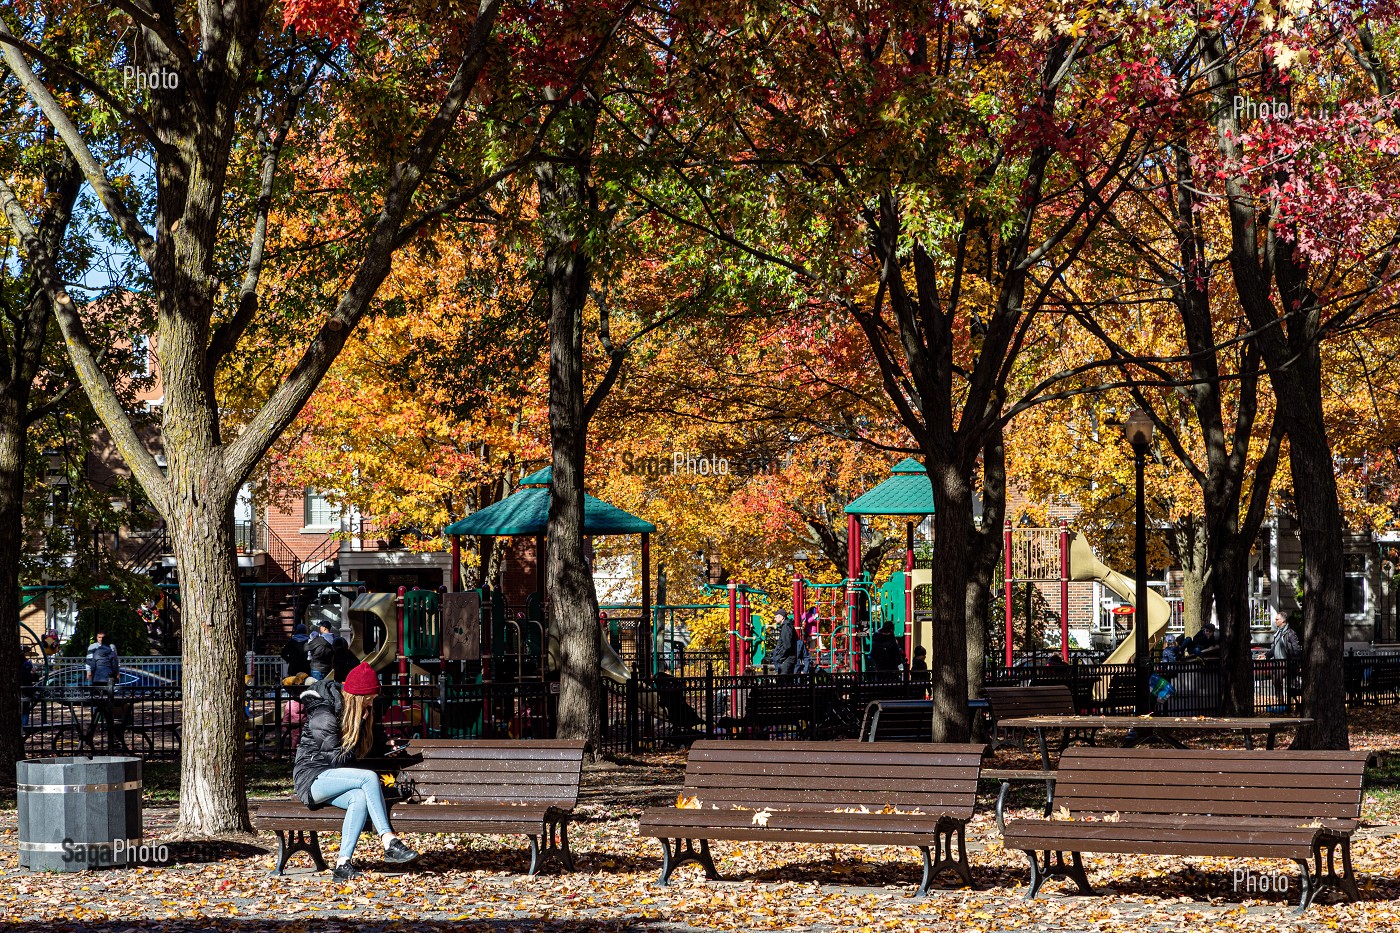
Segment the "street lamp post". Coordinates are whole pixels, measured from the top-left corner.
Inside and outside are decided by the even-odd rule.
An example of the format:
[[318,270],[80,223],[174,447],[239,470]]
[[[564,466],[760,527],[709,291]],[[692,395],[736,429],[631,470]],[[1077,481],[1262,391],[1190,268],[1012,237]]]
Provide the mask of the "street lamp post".
[[1144,477],[1145,460],[1153,439],[1154,424],[1150,416],[1140,409],[1133,409],[1124,426],[1124,434],[1134,451],[1136,500],[1135,571],[1135,590],[1134,623],[1137,697],[1136,710],[1139,715],[1151,713],[1148,669],[1149,638],[1147,627],[1147,538]]

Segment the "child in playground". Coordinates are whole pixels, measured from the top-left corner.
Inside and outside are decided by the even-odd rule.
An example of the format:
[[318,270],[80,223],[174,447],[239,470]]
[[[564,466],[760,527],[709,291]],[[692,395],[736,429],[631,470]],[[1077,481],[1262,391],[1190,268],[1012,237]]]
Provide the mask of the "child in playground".
[[910,670],[915,673],[927,673],[929,669],[927,662],[927,651],[923,645],[918,645],[914,647],[913,658]]
[[807,610],[804,614],[802,624],[804,640],[811,640],[811,649],[819,653],[824,650],[818,625],[819,621],[819,613],[815,607]]
[[[379,692],[378,675],[368,664],[361,663],[345,677],[343,688],[333,680],[313,680],[301,695],[305,718],[294,764],[293,779],[296,795],[312,810],[329,804],[345,810],[339,853],[332,877],[337,882],[352,880],[362,873],[350,862],[367,818],[372,822],[383,846],[385,862],[404,863],[417,859],[417,853],[406,846],[392,831],[379,775],[373,770],[354,767],[354,761],[376,754],[385,754],[387,742],[374,714],[374,701]],[[386,749],[389,755],[400,750],[395,747]]]

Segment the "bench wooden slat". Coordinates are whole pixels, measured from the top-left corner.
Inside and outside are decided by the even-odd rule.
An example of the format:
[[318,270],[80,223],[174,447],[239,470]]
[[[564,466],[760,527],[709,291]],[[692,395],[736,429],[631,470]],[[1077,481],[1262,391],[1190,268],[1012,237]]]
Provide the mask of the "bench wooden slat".
[[1053,770],[1013,769],[983,769],[980,774],[981,780],[1002,781],[1041,780],[1056,780],[1057,772]]
[[839,777],[856,779],[871,778],[887,778],[891,775],[906,775],[910,778],[948,775],[949,779],[960,779],[979,769],[981,759],[973,755],[948,756],[934,763],[918,765],[892,761],[886,764],[846,763],[825,761],[811,762],[730,762],[699,761],[690,773],[699,778],[707,777],[720,778],[737,773],[752,774],[770,778]]
[[[1178,775],[1187,779],[1234,769],[1237,762],[1248,763],[1248,759],[1243,757],[1212,760],[1198,758],[1180,761],[1152,760],[1152,774]],[[1356,776],[1364,771],[1364,762],[1359,766],[1353,762],[1338,762],[1330,760],[1290,761],[1288,776],[1304,779]],[[1087,776],[1100,772],[1110,776],[1142,768],[1143,761],[1125,757],[1105,758],[1085,759],[1077,763],[1077,768]],[[1258,754],[1252,751],[1246,754]]]
[[[1198,781],[1192,785],[1194,798],[1206,809],[1213,813],[1208,804],[1216,802],[1247,801],[1262,803],[1312,802],[1323,804],[1337,803],[1352,806],[1355,801],[1354,789],[1342,786],[1324,787],[1294,787],[1256,786],[1260,778],[1247,781],[1236,778],[1229,786],[1202,783]],[[1127,806],[1116,808],[1135,812],[1158,812],[1158,803],[1164,803],[1174,811],[1179,811],[1180,806],[1170,793],[1163,793],[1163,784],[1145,782],[1141,786],[1130,788],[1117,784],[1099,798],[1103,800],[1124,800]],[[1075,786],[1081,792],[1089,789],[1093,784],[1080,781]]]
[[[902,783],[888,776],[854,779],[836,773],[791,777],[756,776],[738,773],[727,783],[706,774],[705,779],[691,781],[688,786],[697,792],[715,797],[742,798],[744,794],[760,794],[810,791],[839,794],[857,799],[870,794],[893,795],[959,793],[965,789],[968,782],[977,780],[978,769],[958,769],[961,773],[953,779],[945,775],[929,776],[927,780],[912,779]],[[867,782],[881,782],[866,787]]]
[[[411,751],[430,751],[440,757],[498,757],[521,760],[555,757],[570,758],[582,749],[584,743],[577,741],[531,739],[527,740],[511,739],[436,739],[414,738],[408,743]],[[525,749],[517,746],[531,746]]]
[[[697,782],[718,782],[736,775],[754,776],[756,780],[776,780],[780,782],[823,780],[836,776],[888,780],[962,780],[977,774],[981,760],[968,755],[963,758],[947,759],[937,765],[912,766],[906,765],[837,765],[825,762],[800,763],[780,762],[769,765],[733,768],[732,763],[700,762],[689,776]],[[753,762],[738,762],[742,765],[753,765]]]
[[[1181,770],[1164,767],[1136,773],[1126,769],[1107,770],[1077,766],[1073,772],[1060,768],[1060,774],[1066,784],[1078,779],[1090,783],[1111,783],[1128,782],[1140,785],[1196,785],[1224,772],[1218,769],[1196,768]],[[1228,780],[1243,787],[1349,787],[1354,785],[1357,774],[1338,770],[1290,772],[1278,774],[1232,771]]]
[[525,774],[557,774],[566,776],[573,773],[574,762],[570,759],[529,759],[515,760],[451,757],[441,756],[434,753],[434,757],[427,758],[415,766],[415,770],[424,772],[441,771],[488,774],[492,773]]
[[521,792],[504,787],[495,788],[478,786],[448,785],[430,785],[416,787],[419,796],[425,798],[434,797],[441,801],[457,803],[478,803],[484,806],[501,805],[531,805],[541,800],[576,802],[577,793],[561,792],[566,789],[542,789],[537,792]]
[[740,792],[724,795],[709,793],[700,788],[686,788],[686,795],[697,797],[706,808],[712,804],[724,809],[734,805],[751,807],[769,804],[789,808],[831,809],[837,807],[858,807],[862,805],[877,810],[884,806],[955,808],[969,819],[975,805],[975,794],[969,792],[942,794],[920,794],[889,792],[871,792],[862,796],[843,790],[811,790],[789,789],[785,790]]
[[[1117,758],[1140,764],[1144,761],[1160,761],[1166,763],[1202,760],[1217,762],[1234,760],[1261,761],[1259,751],[1240,748],[1191,748],[1183,749],[1140,747],[1129,749],[1100,746],[1089,746],[1075,749],[1076,758],[1086,767],[1096,760]],[[1358,761],[1364,766],[1365,760],[1364,753],[1329,750],[1289,750],[1270,750],[1277,754],[1287,753],[1291,768],[1297,763],[1315,760],[1331,762],[1342,768],[1353,768]]]
[[[883,813],[878,811],[865,813],[807,808],[767,809],[767,828],[798,828],[815,829],[827,826],[840,829],[855,828],[901,830],[905,831],[932,830],[940,820],[958,815],[951,812],[931,808],[916,812]],[[766,825],[755,821],[757,810],[657,808],[646,812],[645,819],[649,826],[661,821],[668,825],[695,828]]]
[[467,786],[487,786],[496,785],[538,788],[573,786],[579,779],[572,774],[557,772],[528,772],[514,773],[503,771],[480,772],[476,771],[459,771],[439,768],[425,769],[415,767],[408,771],[419,786],[429,783],[449,784]]
[[[738,748],[704,753],[702,760],[739,763],[748,762],[759,764],[801,763],[838,764],[862,764],[872,761],[870,756],[882,754],[896,756],[901,766],[936,766],[947,762],[947,756],[912,750],[902,757],[900,753],[907,749],[917,749],[922,743],[887,745],[854,742],[824,743],[803,742],[799,743],[765,743],[757,747]],[[822,745],[820,757],[808,757],[801,747],[810,745]],[[980,761],[980,753],[959,751],[957,755],[975,755]],[[792,749],[784,748],[789,744],[794,745]],[[863,749],[875,749],[869,753]]]

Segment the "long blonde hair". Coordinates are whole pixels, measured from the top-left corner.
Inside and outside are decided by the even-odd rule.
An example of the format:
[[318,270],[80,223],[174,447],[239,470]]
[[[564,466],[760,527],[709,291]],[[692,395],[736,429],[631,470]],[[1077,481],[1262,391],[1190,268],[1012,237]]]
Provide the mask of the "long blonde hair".
[[352,749],[356,758],[364,758],[372,748],[374,737],[373,733],[374,695],[343,694],[343,702],[340,724],[343,749]]

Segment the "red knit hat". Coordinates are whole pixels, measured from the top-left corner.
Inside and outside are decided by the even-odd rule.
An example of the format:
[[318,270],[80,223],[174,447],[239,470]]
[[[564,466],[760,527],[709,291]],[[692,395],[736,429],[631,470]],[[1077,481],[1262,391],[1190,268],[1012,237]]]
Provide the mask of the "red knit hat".
[[343,690],[346,694],[357,695],[378,695],[380,688],[377,672],[368,663],[361,663],[349,672],[343,684]]

